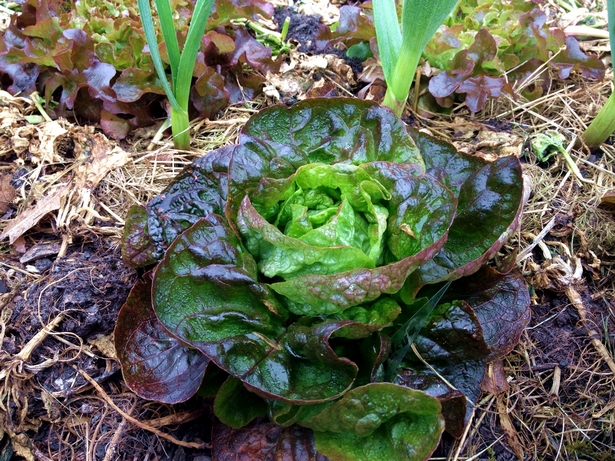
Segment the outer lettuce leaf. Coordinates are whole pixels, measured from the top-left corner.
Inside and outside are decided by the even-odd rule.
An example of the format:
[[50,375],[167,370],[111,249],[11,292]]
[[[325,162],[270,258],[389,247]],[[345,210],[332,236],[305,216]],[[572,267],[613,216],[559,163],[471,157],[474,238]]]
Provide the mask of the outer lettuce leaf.
[[[517,273],[501,274],[489,267],[484,267],[479,272],[455,282],[446,293],[443,304],[438,306],[415,342],[417,349],[421,355],[448,383],[439,378],[410,352],[405,363],[398,372],[397,383],[420,389],[441,400],[446,421],[447,431],[457,437],[461,435],[473,404],[480,394],[480,383],[483,377],[485,361],[499,358],[509,352],[518,341],[522,332],[529,322],[530,314],[530,298],[523,277]],[[403,321],[403,315],[396,322]]]
[[228,146],[217,149],[198,159],[180,173],[173,182],[163,192],[148,203],[145,214],[142,207],[133,207],[129,211],[121,247],[123,260],[128,266],[137,267],[148,265],[160,260],[167,247],[185,230],[201,218],[213,213],[224,214],[228,181],[228,165],[234,147]]
[[404,300],[412,300],[420,288],[424,285],[457,278],[474,273],[484,264],[493,257],[518,226],[522,210],[523,180],[519,161],[514,157],[501,157],[491,164],[479,159],[471,159],[456,152],[453,147],[442,142],[437,142],[424,135],[415,133],[414,135],[422,149],[428,172],[459,194],[459,202],[456,216],[449,230],[448,240],[440,252],[432,259],[423,265],[409,277],[403,291]]
[[333,460],[359,460],[363,461],[390,460],[410,461],[426,459],[435,449],[439,441],[444,425],[439,402],[425,393],[389,383],[375,383],[353,389],[348,392],[338,401],[327,407],[320,414],[299,423],[303,426],[314,429],[317,450]]
[[411,164],[421,167],[423,163],[421,155],[412,141],[408,138],[405,126],[391,111],[368,102],[343,98],[331,98],[323,100],[307,100],[300,102],[290,108],[276,106],[265,109],[247,123],[242,131],[242,135],[261,140],[269,144],[281,143],[293,145],[301,152],[306,153],[309,163],[350,163],[357,165],[374,161],[386,161]]
[[148,214],[145,208],[134,204],[129,210],[125,222],[125,226],[120,247],[122,258],[125,264],[130,267],[140,267],[149,265],[157,262],[157,253],[155,249],[155,245],[148,231]]
[[120,313],[114,337],[118,358],[122,364],[123,375],[127,385],[137,394],[143,398],[168,403],[177,403],[187,400],[198,390],[209,359],[198,350],[188,347],[168,333],[157,320],[151,305],[151,283],[150,274],[146,274],[146,281],[136,283]]
[[[429,395],[438,399],[442,406],[442,412],[445,422],[445,429],[448,433],[457,438],[461,437],[472,413],[472,409],[481,394],[480,383],[483,378],[485,370],[485,360],[466,360],[459,362],[437,362],[429,365],[436,370],[438,375],[431,369],[421,364],[413,362],[400,369],[394,382],[400,385],[423,391]],[[448,382],[443,382],[443,378]]]
[[328,461],[326,457],[316,451],[313,434],[311,430],[295,425],[288,427],[282,427],[263,419],[258,419],[240,429],[234,429],[215,420],[214,424],[212,438],[215,442],[212,451],[212,460],[217,461],[259,460],[268,461]]
[[338,397],[351,386],[357,371],[356,365],[349,360],[338,357],[328,344],[329,336],[350,322],[330,322],[308,327],[293,325],[283,328],[284,311],[268,288],[256,280],[256,264],[220,216],[209,215],[184,232],[170,247],[161,263],[157,266],[152,290],[154,307],[161,323],[176,336],[204,353],[221,368],[266,396],[300,402],[318,402]]
[[530,294],[524,279],[521,274],[514,272],[502,274],[490,267],[486,266],[473,275],[453,284],[445,297],[462,300],[471,308],[479,322],[484,340],[489,348],[490,352],[487,358],[490,360],[500,358],[509,353],[518,342],[521,334],[530,321]]

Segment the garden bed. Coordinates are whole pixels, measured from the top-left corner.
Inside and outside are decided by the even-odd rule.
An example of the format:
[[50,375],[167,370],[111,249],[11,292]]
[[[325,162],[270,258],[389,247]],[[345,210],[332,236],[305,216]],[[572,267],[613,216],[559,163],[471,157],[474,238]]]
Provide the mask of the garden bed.
[[[366,72],[335,55],[306,54],[293,50],[278,73],[267,75],[265,94],[248,103],[232,105],[210,119],[196,119],[191,123],[192,152],[176,151],[166,139],[154,140],[157,127],[135,129],[123,141],[111,141],[95,126],[83,126],[63,119],[32,125],[27,117],[41,114],[31,100],[0,93],[0,203],[3,237],[0,263],[0,460],[15,456],[38,460],[211,459],[211,431],[222,441],[215,450],[217,459],[265,459],[254,453],[275,453],[284,442],[295,446],[283,459],[324,459],[313,451],[309,434],[271,426],[258,425],[256,431],[239,436],[214,422],[211,402],[197,397],[175,406],[142,400],[126,387],[115,354],[112,335],[118,312],[140,273],[123,265],[118,244],[129,206],[145,203],[161,191],[188,163],[213,149],[233,142],[249,117],[264,107],[316,96],[353,96],[366,87]],[[493,363],[491,376],[506,380],[487,379],[463,435],[458,440],[446,435],[431,459],[469,460],[558,459],[609,460],[615,456],[615,364],[613,360],[615,345],[615,218],[613,211],[615,149],[612,138],[595,153],[573,143],[608,96],[613,76],[610,70],[602,83],[575,74],[562,81],[553,69],[534,84],[549,84],[544,96],[532,101],[503,96],[488,101],[484,109],[473,115],[462,104],[450,114],[427,118],[407,107],[404,122],[450,141],[461,151],[492,160],[507,154],[521,157],[529,194],[521,227],[495,259],[515,258],[531,289],[533,317],[516,348],[500,362]],[[564,134],[564,144],[583,176],[577,177],[560,155],[539,163],[530,146],[535,134],[552,130]],[[290,37],[308,49],[310,33],[293,22]],[[608,40],[585,40],[582,48],[603,55]],[[378,98],[377,82],[368,94]]]

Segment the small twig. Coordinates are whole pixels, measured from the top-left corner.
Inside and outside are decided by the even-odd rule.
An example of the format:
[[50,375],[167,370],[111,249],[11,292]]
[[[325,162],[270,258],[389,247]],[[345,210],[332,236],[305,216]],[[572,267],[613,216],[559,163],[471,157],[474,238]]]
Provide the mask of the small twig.
[[569,283],[568,285],[564,286],[564,291],[566,295],[575,307],[586,329],[591,342],[598,353],[606,363],[612,372],[615,374],[615,362],[607,349],[600,340],[601,336],[595,329],[591,327],[588,318],[587,311],[580,295]]
[[555,225],[555,217],[553,217],[545,226],[539,234],[539,235],[534,238],[533,242],[520,253],[518,255],[516,259],[517,264],[521,262],[531,254],[533,250],[544,238],[553,228]]
[[147,423],[149,426],[157,428],[172,425],[181,424],[192,421],[200,417],[205,413],[205,409],[197,409],[199,410],[189,411],[177,413],[162,417],[148,420]]
[[199,449],[208,447],[207,443],[186,442],[176,439],[176,438],[157,429],[141,422],[135,418],[129,415],[119,408],[98,383],[85,372],[81,370],[77,370],[99,393],[107,403],[125,419],[140,428],[150,432],[176,445],[188,448],[195,448]]
[[[128,422],[124,417],[116,429],[116,430],[107,448],[103,461],[111,461],[114,457],[116,453],[118,443],[122,434],[124,433],[126,426]],[[131,413],[134,409],[136,402],[129,408]]]

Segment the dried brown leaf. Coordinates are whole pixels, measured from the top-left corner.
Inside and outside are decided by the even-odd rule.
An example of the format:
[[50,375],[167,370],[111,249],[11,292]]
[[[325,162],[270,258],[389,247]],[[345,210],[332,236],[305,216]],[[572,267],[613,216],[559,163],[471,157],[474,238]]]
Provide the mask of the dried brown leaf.
[[9,207],[15,196],[15,188],[11,184],[11,175],[6,174],[0,177],[0,214],[6,213]]

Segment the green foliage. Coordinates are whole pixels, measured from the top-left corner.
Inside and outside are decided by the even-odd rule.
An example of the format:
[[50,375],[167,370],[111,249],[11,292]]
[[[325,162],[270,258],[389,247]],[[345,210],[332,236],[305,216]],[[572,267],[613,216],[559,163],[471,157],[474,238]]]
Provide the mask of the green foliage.
[[402,10],[400,27],[394,0],[373,0],[374,22],[379,51],[387,88],[384,104],[393,109],[397,116],[401,116],[423,50],[428,42],[456,5],[458,0],[442,0],[435,2],[428,0],[404,0]]
[[171,86],[169,85],[158,46],[151,10],[150,0],[138,0],[139,11],[145,35],[156,71],[171,106],[171,120],[175,148],[188,150],[190,146],[188,108],[189,96],[196,58],[199,50],[201,38],[204,33],[206,24],[211,12],[214,0],[196,0],[194,9],[183,50],[180,53],[171,7],[169,0],[156,0],[156,7],[171,69],[172,81]]
[[[136,3],[117,0],[62,1],[58,0],[27,0],[21,6],[21,12],[12,16],[9,26],[0,39],[0,76],[7,92],[29,95],[39,88],[46,102],[47,111],[53,116],[75,116],[87,122],[99,122],[106,134],[122,139],[134,128],[151,125],[170,109],[165,107],[164,79],[158,75],[148,48]],[[270,50],[256,41],[247,30],[232,24],[235,19],[256,18],[259,14],[269,18],[273,13],[273,6],[261,0],[217,0],[207,24],[206,33],[193,36],[199,45],[194,70],[185,65],[183,81],[192,80],[192,84],[180,99],[188,97],[190,110],[211,118],[226,105],[253,98],[259,91],[267,70],[275,71],[277,64],[272,61]],[[175,32],[166,36],[177,35],[177,48],[160,46],[163,69],[171,73],[179,67],[179,47],[185,44],[189,23],[193,13],[193,2],[186,0],[174,0],[171,5],[175,21]],[[156,27],[156,42],[163,43],[161,32]],[[244,66],[252,67],[256,72],[245,73]],[[179,75],[171,76],[171,87],[177,86],[173,81]]]
[[[367,101],[340,99],[306,100],[290,108],[273,106],[252,117],[242,131],[237,145],[222,147],[195,161],[160,195],[143,208],[134,207],[129,214],[122,246],[123,259],[131,266],[155,266],[144,281],[136,286],[121,312],[116,331],[116,344],[126,383],[140,395],[170,403],[188,399],[201,384],[204,394],[216,393],[214,411],[231,428],[214,428],[214,449],[217,459],[231,459],[229,437],[244,440],[256,460],[265,456],[253,447],[265,447],[272,454],[285,448],[270,443],[273,432],[292,445],[339,460],[425,460],[436,447],[443,429],[460,436],[488,361],[510,351],[528,320],[529,295],[522,277],[516,273],[501,274],[485,265],[518,224],[522,198],[520,165],[516,158],[502,159],[494,164],[455,152],[454,147],[418,133],[410,133],[390,111]],[[434,368],[428,368],[410,352],[410,342]],[[271,423],[259,417],[267,411]],[[290,459],[305,459],[295,452]],[[440,376],[456,387],[451,390]]]

